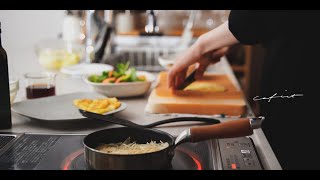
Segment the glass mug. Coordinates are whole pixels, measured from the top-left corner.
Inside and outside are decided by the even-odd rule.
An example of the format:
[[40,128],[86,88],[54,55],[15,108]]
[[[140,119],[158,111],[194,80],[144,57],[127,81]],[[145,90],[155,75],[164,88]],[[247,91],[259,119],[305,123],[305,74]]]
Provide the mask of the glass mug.
[[56,75],[55,73],[47,72],[41,72],[37,73],[28,73],[24,74],[25,79],[26,83],[26,95],[27,99],[32,99],[44,97],[53,96],[56,94],[55,91],[55,79]]

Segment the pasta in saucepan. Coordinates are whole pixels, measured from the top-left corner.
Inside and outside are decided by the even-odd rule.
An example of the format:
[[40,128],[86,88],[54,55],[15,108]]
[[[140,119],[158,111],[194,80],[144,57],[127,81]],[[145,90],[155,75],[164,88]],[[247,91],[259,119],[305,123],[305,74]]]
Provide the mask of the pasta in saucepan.
[[123,142],[117,143],[113,143],[101,145],[96,148],[98,150],[108,154],[117,154],[124,155],[141,154],[154,152],[162,150],[168,147],[170,145],[166,142],[162,142],[161,140],[158,144],[156,141],[152,141],[144,144],[137,144],[136,142],[128,143]]

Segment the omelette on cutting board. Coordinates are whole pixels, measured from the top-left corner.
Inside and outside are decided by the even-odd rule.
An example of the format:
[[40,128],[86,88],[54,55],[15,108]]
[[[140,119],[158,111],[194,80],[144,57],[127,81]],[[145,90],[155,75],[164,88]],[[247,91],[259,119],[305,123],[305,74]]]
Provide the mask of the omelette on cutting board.
[[185,88],[184,91],[198,91],[206,93],[206,92],[208,93],[221,92],[225,92],[226,90],[227,89],[223,86],[219,84],[212,82],[194,82]]
[[155,89],[154,88],[149,97],[148,102],[146,109],[146,112],[150,113],[161,114],[173,113],[192,114],[213,115],[217,114],[221,114],[233,116],[238,116],[244,114],[246,105],[241,92],[237,90],[230,80],[226,75],[205,74],[203,78],[194,82],[188,86],[183,90],[177,90],[173,91],[167,87],[167,72],[161,72],[158,77],[159,83]]

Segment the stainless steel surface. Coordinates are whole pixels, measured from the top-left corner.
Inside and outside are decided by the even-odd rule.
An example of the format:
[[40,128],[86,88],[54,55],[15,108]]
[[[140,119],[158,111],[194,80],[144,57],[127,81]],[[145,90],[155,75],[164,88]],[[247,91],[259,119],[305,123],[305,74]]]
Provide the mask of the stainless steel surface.
[[256,129],[260,128],[262,123],[265,119],[265,117],[261,116],[257,117],[254,117],[249,119],[250,125],[252,129]]
[[93,45],[92,32],[92,21],[94,13],[94,10],[87,10],[86,13],[85,26],[86,30],[85,45],[85,61],[86,63],[90,63],[91,61],[91,53],[92,53],[94,49]]
[[158,33],[159,31],[159,26],[157,24],[157,18],[155,14],[154,10],[148,10],[147,13],[147,25],[145,27],[145,32],[148,33]]
[[114,24],[114,20],[113,22],[114,16],[114,10],[104,10],[104,21],[109,24],[113,26]]
[[187,47],[182,40],[180,36],[124,36],[118,35],[114,37],[114,44],[115,44],[113,53],[110,57],[106,58],[104,62],[110,64],[116,64],[116,63],[129,61],[131,65],[135,66],[139,70],[151,71],[156,72],[160,71],[165,69],[158,62],[159,57],[178,53],[183,50]]
[[[11,129],[1,130],[0,132],[15,132],[52,133],[76,133],[87,134],[102,129],[114,127],[118,127],[118,125],[112,125],[108,123],[99,121],[90,121],[86,120],[77,122],[70,122],[50,123],[31,120],[30,118],[24,117],[13,112],[12,117],[13,125]],[[145,106],[147,102],[148,95],[139,98],[119,99],[124,102],[129,106],[126,110],[115,115],[117,117],[129,119],[133,122],[141,124],[147,124],[151,122],[155,122],[161,120],[171,117],[177,117],[176,115],[162,116],[153,115],[144,113]],[[265,169],[282,169],[263,132],[261,129],[255,129],[254,133],[251,137],[255,144],[263,165]],[[90,91],[88,86],[80,79],[75,79],[59,74],[57,77],[57,94],[61,94],[72,93],[82,91]],[[235,77],[228,62],[224,57],[221,61],[213,66],[209,67],[209,71],[227,74],[239,90],[240,86]],[[178,123],[174,123],[169,125],[155,128],[169,133],[176,137],[184,130],[190,128],[190,126],[199,125],[196,123],[186,123],[182,125]],[[16,101],[24,100],[25,92],[20,90],[17,95]],[[248,111],[247,116],[252,117],[254,116],[250,107],[248,106]],[[218,118],[221,122],[230,120],[234,120],[234,118]],[[23,73],[27,71],[23,66],[21,69],[17,69],[17,72]]]
[[211,151],[212,154],[210,155],[213,157],[213,161],[212,161],[214,169],[217,170],[221,170],[223,169],[222,165],[221,156],[219,149],[218,140],[216,139],[211,139],[213,140],[209,141],[209,148],[213,149]]
[[103,11],[104,16],[100,18],[99,11],[95,10],[87,10],[86,13],[85,25],[86,33],[85,38],[86,36],[85,43],[86,46],[85,51],[85,62],[87,63],[96,62],[101,62],[104,57],[109,56],[109,53],[111,53],[111,43],[114,32],[114,24],[113,17],[114,19],[113,10],[107,10]]
[[187,130],[181,131],[183,132],[179,134],[175,141],[175,146],[177,146],[181,144],[186,142],[190,142],[191,138],[191,134],[190,129],[185,129]]
[[181,42],[179,46],[179,47],[176,48],[180,50],[181,51],[189,47],[192,41],[193,37],[193,33],[192,29],[194,26],[195,21],[196,17],[199,13],[199,10],[191,10],[190,13],[187,23],[184,28],[181,38]]
[[158,57],[162,55],[167,55],[172,53],[170,49],[166,47],[159,47],[147,46],[143,45],[134,47],[128,46],[122,46],[121,44],[117,44],[115,48],[115,54],[110,58],[106,60],[106,63],[113,64],[115,64],[121,62],[129,61],[131,65],[135,66],[138,70],[154,71],[152,72],[164,70],[158,62]]
[[95,56],[93,62],[102,62],[103,60],[104,59],[110,56],[112,47],[111,49],[113,39],[115,34],[115,27],[114,14],[114,10],[105,10],[104,13],[104,17],[103,28],[99,28],[98,38],[96,41],[94,49],[95,49]]
[[191,30],[193,27],[196,16],[199,12],[197,11],[199,10],[191,10],[190,15],[189,17],[186,25],[184,31],[189,30]]

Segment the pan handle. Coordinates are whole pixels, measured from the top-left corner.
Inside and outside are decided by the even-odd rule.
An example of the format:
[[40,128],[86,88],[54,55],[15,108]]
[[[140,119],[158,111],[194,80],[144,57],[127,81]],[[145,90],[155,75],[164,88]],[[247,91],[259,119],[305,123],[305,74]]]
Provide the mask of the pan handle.
[[265,118],[261,116],[260,117],[250,118],[242,118],[238,120],[230,121],[225,122],[213,125],[195,127],[188,129],[184,131],[176,138],[175,145],[176,146],[186,142],[197,142],[206,140],[214,138],[229,138],[246,136],[254,134],[253,133],[253,129],[256,129],[261,127],[261,125]]

